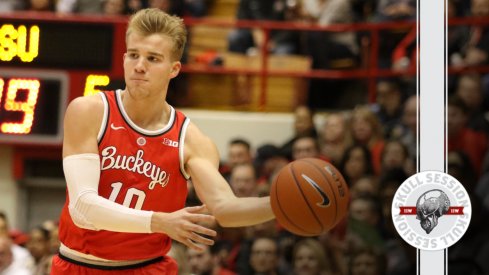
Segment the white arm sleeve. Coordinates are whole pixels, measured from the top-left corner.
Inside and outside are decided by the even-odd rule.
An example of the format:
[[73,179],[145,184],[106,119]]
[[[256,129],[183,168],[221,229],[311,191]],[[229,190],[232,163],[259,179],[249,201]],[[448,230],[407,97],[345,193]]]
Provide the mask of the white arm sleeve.
[[129,208],[99,196],[98,192],[98,188],[100,177],[100,160],[98,154],[80,154],[66,157],[63,160],[63,167],[68,189],[69,203],[69,212],[74,223],[79,227],[92,230],[106,230],[120,232],[145,233],[151,233],[151,218],[154,211],[137,210]]

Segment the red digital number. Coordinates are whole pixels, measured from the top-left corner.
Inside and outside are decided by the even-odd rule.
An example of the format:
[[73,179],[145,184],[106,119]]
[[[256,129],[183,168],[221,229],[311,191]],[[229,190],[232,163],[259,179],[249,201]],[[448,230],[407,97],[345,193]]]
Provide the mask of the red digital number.
[[[34,114],[38,99],[40,85],[40,81],[37,79],[28,79],[14,78],[10,79],[6,86],[4,79],[0,78],[0,112],[23,112],[23,119],[19,122],[10,121],[2,122],[0,125],[0,132],[8,134],[26,134],[30,133],[34,120]],[[19,101],[17,98],[19,91],[26,91],[25,100]]]

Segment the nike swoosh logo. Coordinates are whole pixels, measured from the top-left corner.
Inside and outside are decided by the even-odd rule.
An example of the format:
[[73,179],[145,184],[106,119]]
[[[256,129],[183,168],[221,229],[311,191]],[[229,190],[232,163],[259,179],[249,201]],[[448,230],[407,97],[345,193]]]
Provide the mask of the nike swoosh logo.
[[121,126],[114,126],[114,125],[112,122],[110,126],[112,128],[110,129],[117,130],[126,130],[125,127]]
[[322,202],[318,202],[317,205],[320,207],[324,207],[328,206],[330,201],[328,197],[318,184],[315,181],[304,174],[300,175],[319,193],[322,198]]

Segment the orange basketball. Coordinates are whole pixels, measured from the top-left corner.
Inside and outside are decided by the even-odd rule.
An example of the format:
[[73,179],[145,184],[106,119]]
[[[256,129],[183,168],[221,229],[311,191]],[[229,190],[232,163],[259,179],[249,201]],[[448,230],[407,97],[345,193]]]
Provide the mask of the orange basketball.
[[343,177],[340,173],[332,164],[322,160],[313,158],[306,158],[291,162],[280,170],[271,187],[270,194],[272,209],[279,223],[286,229],[295,234],[303,236],[315,236],[325,232],[331,229],[344,217],[347,212],[349,203],[349,191],[346,183]]

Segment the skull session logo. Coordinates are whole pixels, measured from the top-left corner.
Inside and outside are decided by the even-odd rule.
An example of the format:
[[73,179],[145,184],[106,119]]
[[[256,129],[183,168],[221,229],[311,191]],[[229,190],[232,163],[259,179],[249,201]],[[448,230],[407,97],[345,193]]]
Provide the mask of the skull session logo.
[[407,179],[398,189],[393,199],[392,208],[392,216],[395,227],[402,238],[411,245],[419,249],[428,250],[438,250],[447,248],[457,242],[463,235],[469,226],[471,214],[471,204],[468,194],[462,184],[453,177],[447,174],[436,171],[425,171],[416,174]]

